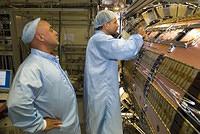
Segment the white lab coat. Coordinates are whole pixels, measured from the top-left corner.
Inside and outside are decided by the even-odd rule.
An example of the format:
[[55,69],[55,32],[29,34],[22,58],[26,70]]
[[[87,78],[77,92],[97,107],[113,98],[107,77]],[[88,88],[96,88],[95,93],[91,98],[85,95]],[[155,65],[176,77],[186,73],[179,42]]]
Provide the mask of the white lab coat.
[[[8,103],[7,101],[8,109],[8,114],[12,121],[15,126],[20,128],[29,133],[40,134],[80,134],[80,128],[78,114],[76,96],[73,88],[66,74],[61,68],[57,57],[54,56],[36,49],[32,49],[31,53],[19,68],[15,77],[13,81],[12,87],[9,94]],[[63,124],[60,128],[53,129],[47,132],[41,131],[44,125],[43,119],[44,117],[57,118],[61,120]]]
[[120,107],[119,85],[118,80],[118,67],[117,60],[127,60],[132,58],[136,56],[140,49],[143,43],[142,36],[137,34],[130,36],[128,40],[120,39],[114,39],[111,35],[107,35],[101,31],[97,31],[89,40],[86,52],[86,56],[84,78],[84,104],[86,123],[86,128],[87,134],[122,134],[122,123]]

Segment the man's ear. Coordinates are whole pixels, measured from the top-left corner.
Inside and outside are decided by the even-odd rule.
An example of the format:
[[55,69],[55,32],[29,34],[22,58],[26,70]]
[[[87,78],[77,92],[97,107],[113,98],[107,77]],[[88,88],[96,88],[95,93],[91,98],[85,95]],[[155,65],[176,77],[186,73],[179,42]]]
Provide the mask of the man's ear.
[[44,35],[42,34],[36,34],[36,38],[40,41],[44,41]]
[[106,23],[104,24],[103,25],[103,29],[107,30],[107,23]]

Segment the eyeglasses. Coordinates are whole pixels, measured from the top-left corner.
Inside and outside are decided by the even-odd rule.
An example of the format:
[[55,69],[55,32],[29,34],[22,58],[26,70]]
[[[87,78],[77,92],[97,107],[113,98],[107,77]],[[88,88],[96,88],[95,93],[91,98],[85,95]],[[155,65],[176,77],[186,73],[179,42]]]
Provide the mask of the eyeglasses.
[[52,26],[50,26],[49,29],[50,32],[54,32],[54,30]]

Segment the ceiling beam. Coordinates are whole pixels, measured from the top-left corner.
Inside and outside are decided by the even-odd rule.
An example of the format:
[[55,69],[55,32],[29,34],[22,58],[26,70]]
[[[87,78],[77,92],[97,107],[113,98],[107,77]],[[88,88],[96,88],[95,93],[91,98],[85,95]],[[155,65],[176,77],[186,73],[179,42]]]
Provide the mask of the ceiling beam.
[[128,9],[127,14],[126,12],[125,17],[130,17],[139,12],[140,10],[141,12],[141,8],[142,9],[155,1],[157,0],[136,0]]
[[4,8],[5,10],[12,11],[39,11],[44,12],[42,11],[47,12],[56,12],[60,11],[75,12],[80,12],[87,11],[90,9],[78,8]]

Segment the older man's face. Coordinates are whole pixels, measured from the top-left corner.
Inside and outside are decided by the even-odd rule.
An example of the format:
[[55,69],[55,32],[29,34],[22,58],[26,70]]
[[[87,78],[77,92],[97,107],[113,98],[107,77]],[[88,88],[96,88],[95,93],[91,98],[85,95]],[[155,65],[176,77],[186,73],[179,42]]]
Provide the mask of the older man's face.
[[56,48],[58,45],[59,44],[58,39],[58,34],[52,27],[48,22],[44,21],[40,21],[37,29],[38,34],[40,34],[43,39],[43,41],[47,46],[48,44],[48,47]]
[[118,25],[119,26],[116,18],[113,19],[113,20],[107,23],[106,22],[107,28],[107,32],[112,35],[113,33],[114,35],[117,31],[118,29]]

